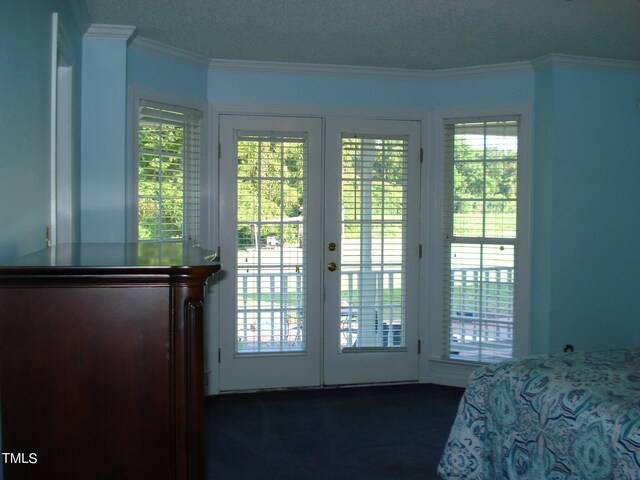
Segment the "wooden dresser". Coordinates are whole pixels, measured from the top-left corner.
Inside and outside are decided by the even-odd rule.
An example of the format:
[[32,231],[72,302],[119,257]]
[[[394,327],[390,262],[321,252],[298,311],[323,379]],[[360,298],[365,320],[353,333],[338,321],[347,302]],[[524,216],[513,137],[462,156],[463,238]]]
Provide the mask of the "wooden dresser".
[[24,257],[12,266],[0,266],[0,391],[3,453],[5,480],[52,479],[138,479],[202,479],[201,413],[203,394],[203,299],[206,280],[221,268],[205,252],[184,242],[127,244],[78,244],[62,245]]

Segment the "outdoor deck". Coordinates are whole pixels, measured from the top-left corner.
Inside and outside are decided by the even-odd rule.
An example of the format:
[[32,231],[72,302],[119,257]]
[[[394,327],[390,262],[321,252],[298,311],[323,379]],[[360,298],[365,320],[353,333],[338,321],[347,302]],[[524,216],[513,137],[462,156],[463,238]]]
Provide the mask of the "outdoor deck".
[[[474,361],[493,361],[511,357],[513,338],[513,267],[497,267],[492,269],[460,268],[451,271],[450,316],[450,357]],[[263,268],[259,273],[248,269],[238,274],[237,308],[237,339],[239,352],[301,351],[305,349],[305,317],[304,273],[292,267],[290,272],[278,265],[276,272]],[[401,271],[368,271],[369,281],[376,285],[376,297],[381,300],[374,308],[359,306],[357,290],[359,272],[343,271],[340,317],[341,347],[348,348],[376,345],[383,347],[404,345],[403,308],[402,299],[393,295],[401,281]],[[375,316],[373,328],[363,330],[362,318]],[[368,333],[364,343],[360,337],[363,331]]]

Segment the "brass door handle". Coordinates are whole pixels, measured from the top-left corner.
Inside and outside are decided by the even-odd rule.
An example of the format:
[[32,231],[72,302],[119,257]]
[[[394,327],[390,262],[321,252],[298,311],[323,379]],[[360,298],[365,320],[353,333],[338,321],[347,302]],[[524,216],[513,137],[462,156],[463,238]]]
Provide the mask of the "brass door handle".
[[337,270],[337,266],[335,262],[330,262],[327,266],[328,270],[332,272],[336,270]]

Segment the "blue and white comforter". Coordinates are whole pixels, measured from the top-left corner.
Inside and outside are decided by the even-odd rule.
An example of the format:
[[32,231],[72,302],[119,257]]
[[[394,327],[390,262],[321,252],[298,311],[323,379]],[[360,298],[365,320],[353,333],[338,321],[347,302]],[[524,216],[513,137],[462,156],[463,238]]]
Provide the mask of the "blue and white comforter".
[[443,479],[488,480],[514,479],[549,480],[590,479],[640,480],[640,349],[528,357],[524,359],[485,366],[475,372],[463,397],[437,472]]

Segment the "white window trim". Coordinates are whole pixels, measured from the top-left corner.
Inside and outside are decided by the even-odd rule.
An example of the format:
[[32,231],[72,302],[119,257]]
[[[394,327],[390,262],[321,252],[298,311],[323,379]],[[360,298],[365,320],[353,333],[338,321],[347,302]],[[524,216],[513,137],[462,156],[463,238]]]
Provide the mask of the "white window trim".
[[73,217],[74,212],[73,181],[73,72],[75,61],[74,51],[61,20],[57,12],[52,12],[51,17],[50,126],[50,221],[48,241],[49,246],[59,243],[68,243],[75,240]]
[[202,112],[200,158],[200,213],[201,217],[200,232],[201,238],[199,244],[205,248],[210,249],[211,244],[213,224],[210,220],[212,206],[210,200],[211,191],[215,191],[216,186],[211,180],[211,172],[214,168],[208,146],[208,133],[209,129],[207,101],[191,97],[183,96],[138,86],[130,86],[128,93],[127,134],[127,148],[128,156],[126,176],[126,242],[138,242],[138,224],[137,220],[138,210],[138,146],[138,111],[140,100],[144,100],[187,108]]
[[422,242],[426,252],[421,269],[421,316],[423,320],[421,338],[427,338],[428,359],[422,365],[426,367],[420,381],[428,381],[447,385],[466,386],[469,374],[481,364],[444,358],[442,336],[444,317],[443,306],[444,279],[442,274],[444,233],[442,220],[444,209],[444,165],[445,159],[444,144],[445,138],[444,125],[447,120],[466,120],[478,118],[519,115],[520,119],[518,193],[519,198],[517,224],[518,232],[518,261],[519,275],[517,282],[514,314],[519,319],[514,328],[514,357],[528,356],[530,349],[531,230],[532,132],[532,110],[529,104],[507,105],[433,110],[427,121],[427,150],[423,174],[422,217],[423,221]]

